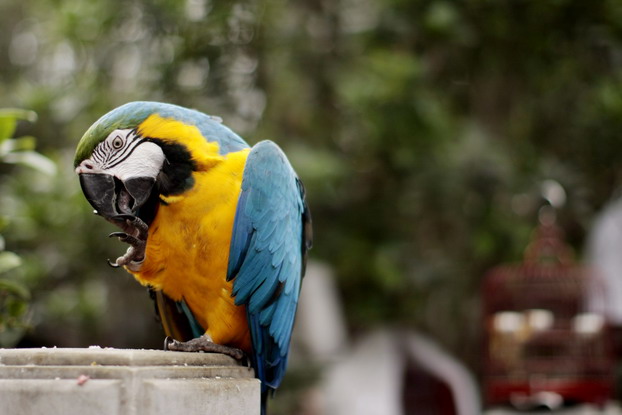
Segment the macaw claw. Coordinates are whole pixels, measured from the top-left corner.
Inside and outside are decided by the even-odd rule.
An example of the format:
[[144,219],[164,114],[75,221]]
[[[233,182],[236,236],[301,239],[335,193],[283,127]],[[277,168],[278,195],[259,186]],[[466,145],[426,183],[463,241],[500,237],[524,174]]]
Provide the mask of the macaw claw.
[[122,229],[122,232],[113,232],[108,237],[117,237],[121,242],[128,243],[130,246],[124,255],[116,259],[115,262],[108,260],[109,265],[115,268],[124,266],[131,271],[139,271],[145,258],[145,254],[146,242],[148,234],[148,225],[138,217],[126,214],[121,214],[109,218],[108,220]]
[[199,337],[185,342],[178,341],[169,337],[166,337],[164,343],[164,350],[190,352],[197,352],[220,353],[225,354],[239,361],[243,360],[247,356],[243,351],[239,349],[218,344],[213,342],[210,338],[205,335]]
[[118,237],[118,238],[121,242],[125,242],[133,246],[138,246],[142,243],[144,243],[144,241],[140,240],[137,238],[124,232],[114,232],[109,235],[109,237]]
[[125,238],[129,235],[127,233],[123,232],[113,232],[109,234],[108,237],[118,237],[121,241],[125,241],[122,239]]
[[118,268],[122,265],[120,265],[115,262],[113,262],[109,259],[107,259],[108,265],[112,267],[113,268]]
[[120,214],[109,218],[109,221],[118,226],[125,232],[132,235],[142,239],[146,239],[147,234],[148,230],[148,225],[142,220],[138,217],[133,215],[125,214]]

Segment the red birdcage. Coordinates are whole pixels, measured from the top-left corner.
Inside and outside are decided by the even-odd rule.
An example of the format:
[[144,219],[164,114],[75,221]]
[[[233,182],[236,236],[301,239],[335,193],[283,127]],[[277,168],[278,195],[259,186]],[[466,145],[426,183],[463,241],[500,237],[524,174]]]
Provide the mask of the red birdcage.
[[485,328],[485,353],[483,377],[484,400],[488,406],[511,403],[519,407],[544,406],[555,407],[565,403],[583,402],[603,405],[613,396],[613,358],[606,321],[603,315],[588,310],[585,299],[587,291],[594,289],[597,277],[588,269],[573,262],[569,249],[562,239],[559,230],[552,224],[539,226],[532,242],[526,250],[523,264],[496,267],[486,277],[483,288]]

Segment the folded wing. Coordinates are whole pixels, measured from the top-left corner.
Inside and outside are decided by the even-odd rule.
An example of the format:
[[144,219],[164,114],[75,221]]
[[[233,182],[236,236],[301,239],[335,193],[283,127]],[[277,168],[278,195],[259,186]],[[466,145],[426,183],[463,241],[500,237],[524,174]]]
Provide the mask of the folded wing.
[[304,199],[304,189],[284,154],[277,145],[269,141],[263,141],[253,147],[246,162],[241,191],[234,224],[228,268],[228,280],[233,279],[233,293],[237,305],[246,305],[253,346],[252,363],[262,384],[262,391],[278,387],[284,375],[292,330],[300,289],[306,253],[311,244],[310,215]]

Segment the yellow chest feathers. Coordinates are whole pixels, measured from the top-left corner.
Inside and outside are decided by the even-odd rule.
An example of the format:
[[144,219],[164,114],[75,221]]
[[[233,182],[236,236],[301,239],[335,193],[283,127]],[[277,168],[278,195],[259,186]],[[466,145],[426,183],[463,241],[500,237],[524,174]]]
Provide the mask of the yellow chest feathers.
[[162,290],[174,300],[185,299],[203,327],[214,326],[215,321],[244,311],[242,307],[236,307],[231,296],[232,283],[226,281],[226,276],[232,231],[245,162],[250,150],[243,150],[226,156],[206,170],[193,172],[194,187],[179,195],[166,197],[161,196],[162,201],[157,214],[149,229],[145,260],[140,271],[133,274],[140,283]]

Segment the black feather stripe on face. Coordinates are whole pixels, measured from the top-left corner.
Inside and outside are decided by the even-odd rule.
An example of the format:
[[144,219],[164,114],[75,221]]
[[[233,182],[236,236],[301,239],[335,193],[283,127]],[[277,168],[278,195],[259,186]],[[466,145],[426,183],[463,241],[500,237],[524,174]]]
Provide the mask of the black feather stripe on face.
[[123,140],[123,146],[115,152],[110,152],[109,154],[108,167],[111,168],[119,164],[128,158],[139,145],[145,141],[142,137],[136,134],[136,130],[131,130],[126,136]]
[[[93,160],[106,169],[112,168],[116,166],[127,159],[139,145],[145,141],[142,137],[137,134],[135,129],[128,132],[123,139],[123,147],[116,149],[112,147],[108,138],[95,148],[92,156]],[[121,138],[121,135],[115,136]]]

